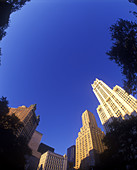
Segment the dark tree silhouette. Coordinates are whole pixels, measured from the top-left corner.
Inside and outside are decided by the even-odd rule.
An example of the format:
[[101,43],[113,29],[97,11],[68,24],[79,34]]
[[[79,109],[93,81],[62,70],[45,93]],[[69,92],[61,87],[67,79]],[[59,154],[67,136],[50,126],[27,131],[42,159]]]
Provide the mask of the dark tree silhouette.
[[9,111],[7,98],[2,96],[2,98],[0,98],[0,117],[8,114]]
[[27,1],[31,1],[30,0],[4,0],[1,2],[5,2],[6,1],[6,3],[10,4],[12,7],[12,12],[17,11],[15,10],[21,9],[21,6],[22,8],[24,4],[25,5]]
[[[22,8],[23,6],[24,5],[25,5],[27,1],[31,1],[29,0],[0,0],[0,42],[5,35],[6,37],[6,32],[5,30],[9,27],[9,23],[10,15],[14,12]],[[0,50],[0,57],[2,53],[1,52],[1,47]]]
[[128,1],[137,5],[137,0],[128,0]]
[[[124,76],[123,83],[124,87],[123,88],[130,94],[132,93],[133,95],[137,94],[137,24],[134,22],[126,20],[120,19],[116,22],[117,23],[110,27],[111,37],[113,43],[111,48],[110,49],[106,54],[110,56],[109,59],[114,61],[117,65],[121,67],[122,76],[123,74]],[[137,0],[127,0],[131,3],[134,3],[136,6],[137,4]],[[137,12],[135,11],[131,12],[137,17]]]
[[100,155],[101,161],[101,169],[112,169],[123,170],[129,168],[127,169],[133,170],[137,169],[137,156],[136,158],[137,152],[137,117],[130,116],[128,119],[122,120],[115,119],[109,126],[110,126],[110,132],[106,134],[106,135],[103,140],[104,144],[106,145],[108,149],[107,149]]
[[122,74],[124,75],[126,79],[124,81],[124,89],[130,94],[133,92],[135,95],[137,84],[137,25],[135,22],[127,21],[128,20],[119,19],[116,24],[112,25],[110,28],[113,45],[108,53],[106,54],[110,56],[109,59],[115,61],[116,64],[121,67]]
[[14,114],[10,116],[8,113],[9,109],[8,108],[8,102],[6,98],[5,97],[1,97],[3,98],[0,98],[0,152],[1,168],[6,169],[23,170],[25,167],[26,159],[25,155],[31,155],[31,149],[28,147],[26,139],[22,136],[18,136],[17,134],[19,129],[23,127],[23,125],[18,118]]

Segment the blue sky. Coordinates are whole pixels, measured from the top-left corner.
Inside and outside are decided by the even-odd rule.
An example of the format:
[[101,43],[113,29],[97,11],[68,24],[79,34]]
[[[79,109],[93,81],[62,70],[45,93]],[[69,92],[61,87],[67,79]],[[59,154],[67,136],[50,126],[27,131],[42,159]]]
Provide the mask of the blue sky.
[[27,3],[22,9],[12,14],[10,18],[10,26],[7,30],[7,36],[1,41],[2,53],[2,64],[0,67],[0,76],[1,80],[0,87],[0,92],[1,96],[7,96],[10,107],[17,107],[23,105],[29,106],[36,103],[37,107],[36,114],[40,116],[40,123],[37,130],[43,133],[42,142],[55,148],[55,152],[59,154],[66,154],[67,148],[74,144],[80,129],[82,125],[81,118],[82,113],[87,109],[92,112],[95,116],[99,127],[103,129],[97,114],[96,109],[99,104],[92,90],[91,84],[97,78],[101,79],[112,88],[117,84],[122,86],[122,76],[118,67],[112,62],[108,60],[108,56],[104,53],[111,47],[111,39],[109,29],[110,25],[115,23],[118,18],[131,19],[136,19],[128,11],[135,9],[134,4],[130,4],[127,0],[72,0],[31,0],[31,2]]

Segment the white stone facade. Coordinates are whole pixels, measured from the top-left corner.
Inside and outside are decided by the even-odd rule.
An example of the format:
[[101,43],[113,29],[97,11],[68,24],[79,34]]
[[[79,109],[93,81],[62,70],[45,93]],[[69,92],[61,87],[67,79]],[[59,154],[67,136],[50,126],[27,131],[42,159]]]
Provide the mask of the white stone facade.
[[116,85],[113,89],[113,90],[102,81],[97,79],[96,80],[92,85],[93,89],[93,91],[95,94],[100,103],[100,104],[97,109],[98,114],[101,121],[102,125],[104,125],[108,122],[111,122],[113,117],[117,117],[115,118],[121,117],[123,120],[125,117],[125,115],[129,115],[130,116],[133,112],[137,112],[137,100],[131,95],[130,95],[123,89],[120,86]]
[[42,155],[41,156],[41,160],[40,158],[39,164],[37,170],[67,170],[67,157],[65,154],[64,156],[48,151]]

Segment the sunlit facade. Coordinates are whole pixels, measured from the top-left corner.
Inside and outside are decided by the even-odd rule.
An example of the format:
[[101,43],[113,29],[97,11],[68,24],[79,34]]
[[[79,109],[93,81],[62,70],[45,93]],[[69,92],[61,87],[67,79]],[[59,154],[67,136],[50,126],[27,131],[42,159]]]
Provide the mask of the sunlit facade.
[[42,154],[40,160],[37,170],[67,170],[67,157],[65,154],[64,156],[48,151],[46,153]]
[[36,116],[35,112],[36,108],[36,107],[35,103],[34,105],[32,105],[28,107],[27,107],[23,105],[24,106],[20,106],[17,108],[9,108],[9,112],[8,114],[10,115],[15,114],[15,116],[17,116],[20,120],[23,123],[24,127],[17,130],[17,134],[15,135],[19,136],[21,135],[25,137],[26,137],[27,142],[29,142],[35,130],[38,125],[39,121],[39,116]]
[[124,119],[127,115],[136,114],[137,110],[137,100],[131,95],[130,95],[123,89],[120,86],[116,85],[113,89],[113,90],[102,81],[97,79],[96,79],[92,85],[93,89],[93,91],[95,94],[100,103],[100,104],[97,109],[98,114],[102,124],[107,132],[109,130],[108,125],[112,121],[114,117],[119,118],[117,117]]
[[95,118],[95,117],[92,113],[87,110],[82,114],[82,123],[83,125],[78,134],[78,138],[76,140],[76,154],[75,169],[77,169],[81,168],[86,170],[90,167],[95,166],[97,160],[97,156],[99,152],[100,153],[104,151],[105,147],[102,142],[103,136],[104,138],[104,133],[102,132],[100,128],[98,128]]

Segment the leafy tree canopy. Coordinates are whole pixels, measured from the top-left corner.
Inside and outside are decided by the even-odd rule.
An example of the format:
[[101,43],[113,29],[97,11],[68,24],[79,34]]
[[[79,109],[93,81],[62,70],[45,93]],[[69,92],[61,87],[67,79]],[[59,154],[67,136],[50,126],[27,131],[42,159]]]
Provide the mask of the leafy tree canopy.
[[6,34],[5,30],[9,25],[9,21],[10,15],[11,13],[16,11],[17,10],[22,9],[20,8],[24,6],[22,5],[25,5],[27,1],[31,1],[29,0],[4,0],[0,1],[0,17],[1,15],[0,22],[0,40],[2,40],[2,39]]
[[108,126],[110,126],[110,130],[109,133],[107,133],[103,140],[104,144],[108,147],[107,148],[101,155],[101,167],[105,169],[108,168],[114,170],[112,169],[117,169],[121,170],[123,169],[127,169],[127,166],[130,170],[132,169],[133,170],[137,169],[137,126],[137,117],[130,116],[129,119],[121,120],[116,119]]
[[2,97],[1,99],[0,97],[0,152],[1,168],[5,169],[24,170],[26,161],[25,155],[30,155],[31,153],[31,149],[28,147],[26,139],[22,136],[16,137],[18,136],[17,134],[19,129],[23,128],[23,125],[18,118],[18,117],[15,116],[15,114],[11,115],[12,116],[8,115],[9,110],[7,98],[6,97]]
[[109,59],[115,61],[116,64],[121,67],[122,74],[125,76],[124,84],[124,88],[129,94],[133,93],[134,94],[136,93],[137,81],[137,24],[134,22],[126,20],[120,19],[115,23],[115,24],[110,27],[112,42],[113,40],[113,44],[111,48],[106,54],[110,56]]
[[[9,21],[10,15],[11,13],[16,11],[22,8],[26,3],[27,2],[31,0],[0,0],[0,40],[1,42],[2,38],[6,36],[6,31],[5,31],[9,26]],[[2,55],[1,51],[1,47],[0,50],[0,56]],[[0,64],[1,66],[1,62],[0,60]]]
[[2,96],[0,99],[0,117],[8,114],[9,111],[7,98]]
[[[19,9],[24,5],[25,5],[27,1],[31,1],[29,0],[6,0],[6,2],[10,4],[11,6],[12,4],[12,11],[15,11]],[[2,1],[5,2],[5,0]]]
[[134,3],[137,5],[137,0],[128,0],[129,2]]

